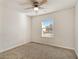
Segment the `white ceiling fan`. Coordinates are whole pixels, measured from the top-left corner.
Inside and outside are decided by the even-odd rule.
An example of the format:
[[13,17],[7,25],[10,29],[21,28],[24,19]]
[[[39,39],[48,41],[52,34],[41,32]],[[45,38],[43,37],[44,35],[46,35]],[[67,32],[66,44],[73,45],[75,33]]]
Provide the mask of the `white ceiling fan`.
[[[33,9],[36,13],[39,9],[43,9],[45,8],[40,6],[44,4],[48,1],[46,0],[30,0],[32,7],[26,8],[23,9],[26,10]],[[20,5],[26,5],[28,3],[23,3]]]

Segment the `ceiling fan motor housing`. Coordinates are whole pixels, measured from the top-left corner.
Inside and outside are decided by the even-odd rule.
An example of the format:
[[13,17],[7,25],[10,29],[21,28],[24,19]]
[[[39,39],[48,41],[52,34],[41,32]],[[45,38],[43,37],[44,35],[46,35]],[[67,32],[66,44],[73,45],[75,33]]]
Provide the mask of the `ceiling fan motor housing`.
[[39,5],[39,3],[37,2],[32,3],[34,4],[34,7],[38,7]]
[[35,7],[37,7],[45,3],[46,2],[48,1],[46,0],[32,0],[34,8]]

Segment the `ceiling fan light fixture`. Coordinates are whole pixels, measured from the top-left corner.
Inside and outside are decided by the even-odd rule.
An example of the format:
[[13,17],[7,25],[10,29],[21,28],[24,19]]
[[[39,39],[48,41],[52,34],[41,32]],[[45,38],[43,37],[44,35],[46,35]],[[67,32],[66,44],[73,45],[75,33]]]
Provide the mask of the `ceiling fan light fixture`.
[[38,11],[40,9],[38,7],[34,7],[34,11]]

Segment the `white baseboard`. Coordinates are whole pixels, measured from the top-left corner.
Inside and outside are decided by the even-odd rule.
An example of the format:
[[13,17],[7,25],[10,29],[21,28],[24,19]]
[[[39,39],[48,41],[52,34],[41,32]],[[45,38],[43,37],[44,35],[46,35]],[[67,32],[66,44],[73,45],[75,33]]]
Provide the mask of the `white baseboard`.
[[65,49],[74,50],[74,48],[72,48],[61,46],[53,44],[45,43],[41,42],[37,42],[33,41],[31,42],[39,43],[52,46],[57,47],[64,48]]
[[21,43],[17,43],[10,47],[0,50],[0,53],[5,52],[9,50],[17,47],[28,43],[30,42],[19,42]]
[[78,51],[75,50],[76,55],[78,56]]

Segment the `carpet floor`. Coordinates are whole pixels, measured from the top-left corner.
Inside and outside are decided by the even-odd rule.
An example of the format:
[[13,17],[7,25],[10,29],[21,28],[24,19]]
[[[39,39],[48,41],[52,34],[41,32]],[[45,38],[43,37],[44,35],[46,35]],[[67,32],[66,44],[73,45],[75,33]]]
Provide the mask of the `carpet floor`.
[[68,50],[64,49],[51,46],[41,44],[33,43],[29,43],[18,47],[2,53],[0,55],[0,59],[77,59],[73,51]]

